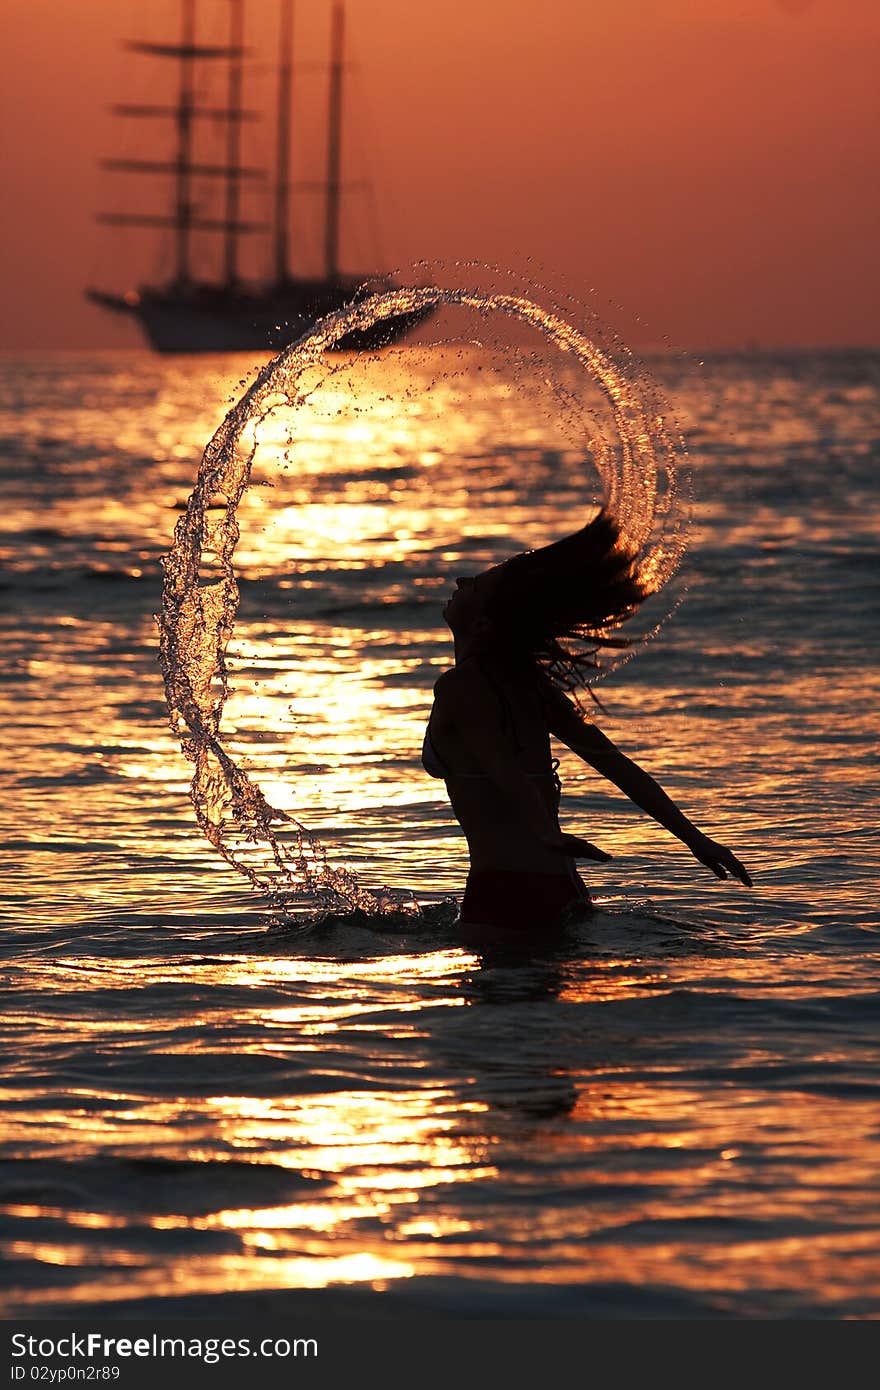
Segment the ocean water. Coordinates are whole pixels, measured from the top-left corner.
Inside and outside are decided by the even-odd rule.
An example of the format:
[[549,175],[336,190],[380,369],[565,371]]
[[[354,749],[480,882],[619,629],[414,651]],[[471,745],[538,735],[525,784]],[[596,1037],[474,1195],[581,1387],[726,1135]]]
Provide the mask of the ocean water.
[[209,439],[258,366],[246,358],[164,360],[139,352],[4,359],[0,365],[0,527],[3,533],[2,778],[0,1193],[4,1316],[267,1311],[308,1290],[317,1307],[380,1316],[875,1319],[880,1313],[880,936],[877,906],[877,701],[880,355],[864,352],[655,358],[648,362],[686,437],[695,501],[687,551],[668,593],[679,605],[644,650],[601,683],[600,727],[653,774],[700,827],[741,856],[756,886],[716,881],[686,850],[562,748],[563,822],[614,854],[609,864],[583,866],[599,909],[561,944],[518,959],[463,949],[453,923],[468,860],[441,786],[423,773],[418,754],[434,681],[452,658],[439,610],[455,576],[578,526],[595,494],[570,402],[591,389],[512,353],[460,342],[344,360],[299,409],[294,436],[268,421],[240,512],[239,583],[224,726],[236,755],[269,798],[321,839],[331,863],[371,890],[397,889],[422,907],[414,918],[330,918],[303,932],[280,926],[263,898],[201,835],[188,793],[192,770],[170,728],[158,655],[161,568]]

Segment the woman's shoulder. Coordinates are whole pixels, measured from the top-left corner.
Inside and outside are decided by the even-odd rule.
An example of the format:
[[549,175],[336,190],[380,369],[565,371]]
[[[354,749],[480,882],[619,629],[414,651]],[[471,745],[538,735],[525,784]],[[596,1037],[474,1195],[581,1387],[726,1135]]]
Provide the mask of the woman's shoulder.
[[461,706],[473,702],[478,704],[497,703],[499,692],[504,683],[496,672],[480,658],[468,658],[441,674],[434,686],[435,701],[448,706]]
[[441,695],[450,689],[454,683],[455,673],[455,668],[451,668],[442,672],[434,683],[433,688],[435,696]]
[[473,689],[477,685],[485,682],[485,677],[480,670],[478,663],[467,661],[448,669],[442,673],[436,681],[433,688],[435,696],[455,696]]

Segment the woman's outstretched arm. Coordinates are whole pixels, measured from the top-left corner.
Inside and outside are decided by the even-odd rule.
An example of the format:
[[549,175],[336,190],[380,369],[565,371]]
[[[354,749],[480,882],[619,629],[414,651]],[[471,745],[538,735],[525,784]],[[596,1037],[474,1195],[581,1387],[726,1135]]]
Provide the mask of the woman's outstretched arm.
[[616,786],[634,803],[685,844],[697,859],[721,879],[732,876],[751,888],[752,880],[743,865],[729,849],[706,836],[689,820],[653,778],[618,749],[595,725],[585,722],[571,703],[553,688],[547,695],[547,714],[550,731],[580,757]]

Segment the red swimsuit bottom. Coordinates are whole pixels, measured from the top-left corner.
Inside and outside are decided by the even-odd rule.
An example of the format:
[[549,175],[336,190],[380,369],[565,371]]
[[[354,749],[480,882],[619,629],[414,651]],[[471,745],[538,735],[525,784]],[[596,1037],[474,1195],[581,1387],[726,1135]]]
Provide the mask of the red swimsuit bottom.
[[589,911],[591,900],[587,887],[573,868],[569,873],[541,873],[504,870],[470,870],[459,916],[460,926],[484,926],[513,931],[546,930],[558,927],[566,910],[575,903]]

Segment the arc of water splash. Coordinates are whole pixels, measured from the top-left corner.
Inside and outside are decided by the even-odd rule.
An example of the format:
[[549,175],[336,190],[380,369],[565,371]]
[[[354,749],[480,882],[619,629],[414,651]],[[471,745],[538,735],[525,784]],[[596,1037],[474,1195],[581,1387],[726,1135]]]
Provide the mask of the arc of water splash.
[[[615,513],[628,541],[640,551],[642,568],[655,592],[675,573],[685,546],[684,519],[674,514],[680,441],[671,437],[663,411],[650,418],[640,398],[627,393],[625,378],[608,355],[565,320],[520,295],[422,287],[387,290],[332,313],[266,365],[224,419],[205,449],[196,485],[175,528],[173,546],[162,562],[163,586],[159,653],[171,726],[194,770],[190,791],[199,824],[211,844],[288,918],[290,903],[304,898],[324,910],[359,908],[371,914],[390,911],[419,913],[412,897],[385,889],[378,895],[363,888],[352,873],[329,866],[322,844],[288,813],[271,806],[260,789],[226,752],[220,739],[222,713],[229,692],[226,654],[240,597],[232,560],[240,534],[235,512],[249,482],[258,440],[240,448],[246,428],[282,400],[297,405],[296,382],[336,343],[354,330],[371,328],[385,320],[443,305],[470,307],[486,317],[499,311],[530,325],[580,362],[598,383],[609,401],[620,447],[620,464],[614,468],[605,449],[597,460],[608,506]],[[268,878],[248,860],[248,846],[268,845],[275,876]],[[658,443],[666,475],[665,511],[660,535],[649,545],[658,521]],[[213,583],[199,584],[204,552],[212,550],[221,577]],[[217,497],[224,501],[222,521],[208,524],[206,504]],[[292,851],[272,827],[279,822],[293,829]],[[235,850],[227,842],[230,821],[242,845]]]

